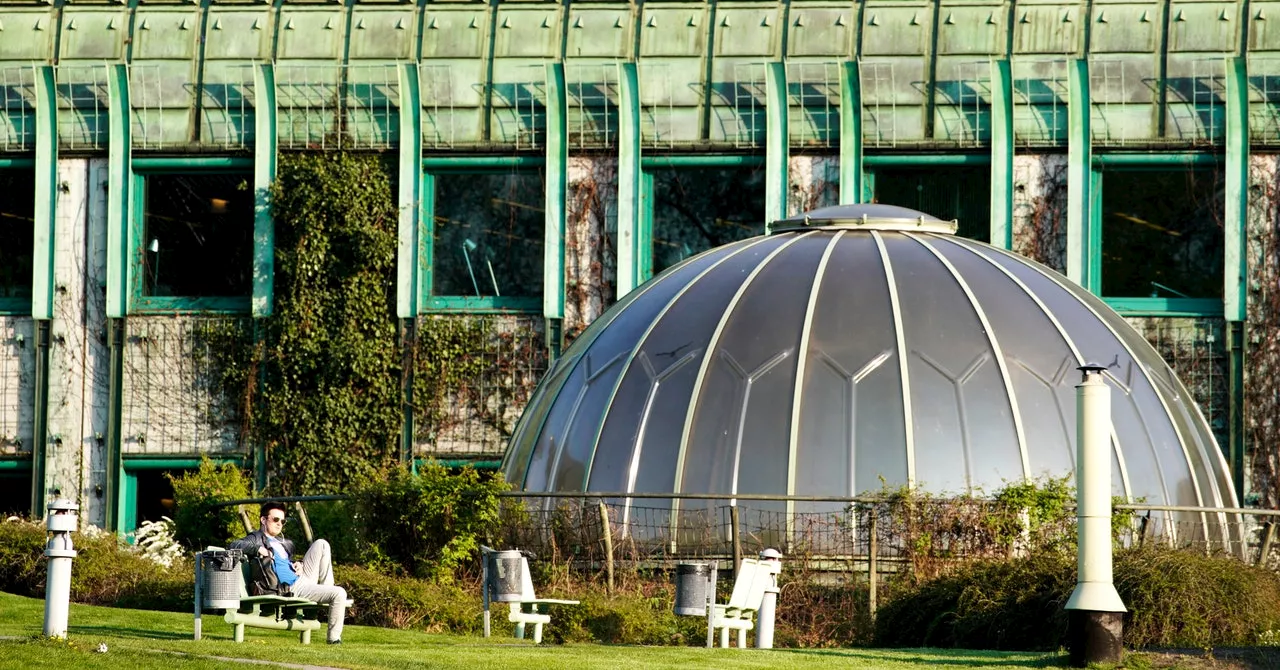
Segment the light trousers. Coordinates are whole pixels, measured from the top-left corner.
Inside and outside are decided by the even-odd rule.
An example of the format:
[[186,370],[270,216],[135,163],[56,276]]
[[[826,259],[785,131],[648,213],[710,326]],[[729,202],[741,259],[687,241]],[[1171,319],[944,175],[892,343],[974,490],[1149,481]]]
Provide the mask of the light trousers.
[[334,585],[332,566],[331,550],[328,541],[318,538],[312,544],[304,556],[298,578],[290,588],[293,595],[329,605],[329,617],[327,635],[327,641],[333,642],[341,639],[347,601],[346,589]]

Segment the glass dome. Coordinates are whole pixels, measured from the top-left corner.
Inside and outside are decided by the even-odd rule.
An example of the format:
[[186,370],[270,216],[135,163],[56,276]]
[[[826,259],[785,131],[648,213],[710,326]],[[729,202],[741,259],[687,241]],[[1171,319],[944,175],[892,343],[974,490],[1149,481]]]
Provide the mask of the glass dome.
[[[502,464],[507,481],[524,491],[559,491],[853,496],[907,484],[937,494],[994,492],[1012,482],[1073,474],[1077,368],[1089,360],[1106,367],[1112,384],[1114,495],[1157,505],[1235,507],[1236,498],[1224,459],[1192,396],[1144,338],[1099,299],[1048,268],[990,245],[953,236],[956,223],[888,205],[847,205],[815,211],[773,224],[773,233],[715,248],[676,265],[639,287],[591,324],[547,373],[518,424]],[[1209,515],[1167,512],[1169,520],[1196,522],[1198,539],[1227,541],[1227,528]],[[753,507],[793,511],[839,510],[838,503],[752,503]],[[674,508],[707,507],[706,501],[664,501]]]

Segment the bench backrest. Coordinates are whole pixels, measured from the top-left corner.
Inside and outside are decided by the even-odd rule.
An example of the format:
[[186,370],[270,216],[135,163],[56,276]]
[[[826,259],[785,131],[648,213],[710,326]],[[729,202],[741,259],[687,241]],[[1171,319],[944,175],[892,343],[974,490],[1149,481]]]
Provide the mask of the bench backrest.
[[756,559],[744,558],[735,577],[735,585],[727,607],[731,608],[754,611],[759,609],[764,599],[765,590],[775,584],[775,576],[780,572],[781,564],[776,561],[763,561]]
[[521,600],[528,601],[536,600],[536,597],[531,579],[530,569],[526,557],[521,556],[521,563],[522,589]]

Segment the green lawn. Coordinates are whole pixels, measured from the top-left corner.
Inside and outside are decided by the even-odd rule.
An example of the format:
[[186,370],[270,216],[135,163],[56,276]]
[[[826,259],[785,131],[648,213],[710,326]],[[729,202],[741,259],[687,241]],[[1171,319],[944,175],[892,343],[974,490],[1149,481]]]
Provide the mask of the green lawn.
[[[43,624],[43,601],[0,592],[0,667],[28,670],[37,668],[110,667],[153,668],[159,670],[233,667],[232,659],[251,659],[309,666],[352,668],[464,668],[468,670],[495,668],[550,670],[561,668],[600,668],[610,670],[635,670],[653,668],[761,669],[806,668],[969,669],[988,666],[1011,670],[1057,666],[1061,659],[1055,655],[922,649],[918,650],[708,650],[700,648],[614,646],[587,644],[537,646],[508,638],[478,638],[354,626],[347,626],[342,647],[325,646],[323,630],[312,634],[316,643],[302,647],[293,633],[247,629],[245,644],[231,642],[231,627],[215,616],[204,616],[204,640],[191,640],[192,615],[72,605],[68,641],[39,640]],[[100,643],[108,645],[105,654],[95,651]]]

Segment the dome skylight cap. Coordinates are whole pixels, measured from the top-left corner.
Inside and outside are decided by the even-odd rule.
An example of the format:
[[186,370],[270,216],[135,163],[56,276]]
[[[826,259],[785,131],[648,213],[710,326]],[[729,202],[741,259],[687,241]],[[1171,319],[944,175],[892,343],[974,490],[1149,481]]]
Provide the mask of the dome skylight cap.
[[807,229],[855,229],[954,234],[958,226],[957,220],[946,221],[918,211],[903,207],[881,204],[845,204],[814,210],[801,215],[773,222],[768,232],[773,233]]

